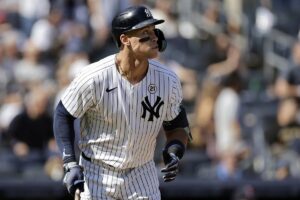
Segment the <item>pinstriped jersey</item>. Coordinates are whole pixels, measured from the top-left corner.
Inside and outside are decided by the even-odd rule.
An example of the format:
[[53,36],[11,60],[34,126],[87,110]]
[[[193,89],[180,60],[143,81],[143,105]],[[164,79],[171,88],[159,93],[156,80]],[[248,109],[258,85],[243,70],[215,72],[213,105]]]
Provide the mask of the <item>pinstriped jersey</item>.
[[73,80],[62,97],[62,103],[71,115],[80,119],[80,132],[79,147],[82,152],[89,157],[121,169],[137,167],[153,159],[157,136],[162,125],[163,121],[171,121],[180,113],[179,106],[182,100],[182,94],[180,82],[176,74],[160,63],[154,60],[149,60],[149,66],[146,76],[138,83],[133,85],[124,78],[119,73],[115,64],[115,54],[89,65],[83,69],[79,75]]

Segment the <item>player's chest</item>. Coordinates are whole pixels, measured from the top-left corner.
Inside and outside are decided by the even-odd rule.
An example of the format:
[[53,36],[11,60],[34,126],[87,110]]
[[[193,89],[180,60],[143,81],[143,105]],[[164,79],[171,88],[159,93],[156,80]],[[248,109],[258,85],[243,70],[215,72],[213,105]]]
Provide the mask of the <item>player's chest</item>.
[[125,117],[128,120],[134,120],[138,119],[149,122],[154,121],[161,120],[164,115],[166,111],[169,100],[169,93],[168,88],[163,83],[161,85],[154,81],[144,81],[136,85],[132,85],[121,81],[114,85],[112,84],[103,88],[102,98],[98,101],[98,108],[100,112],[104,115],[107,120],[112,120],[121,116]]

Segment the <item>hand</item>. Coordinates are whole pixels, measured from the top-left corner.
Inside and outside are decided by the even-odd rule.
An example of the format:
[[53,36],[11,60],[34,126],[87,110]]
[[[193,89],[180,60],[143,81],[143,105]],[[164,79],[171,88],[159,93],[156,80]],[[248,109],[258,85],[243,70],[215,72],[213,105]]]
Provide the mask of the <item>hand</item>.
[[14,143],[13,150],[16,156],[17,155],[19,157],[24,157],[28,155],[30,150],[28,145],[26,143],[22,142],[17,142],[15,145]]
[[[161,172],[165,173],[164,177],[163,175],[164,182],[168,182],[173,181],[176,177],[177,174],[179,170],[179,159],[176,155],[172,153],[168,153],[167,158],[168,156],[168,163],[166,163],[166,167],[161,170]],[[165,157],[165,154],[164,155]]]
[[84,178],[83,171],[82,167],[73,162],[71,163],[67,163],[69,164],[65,165],[66,171],[63,181],[68,190],[68,191],[73,197],[75,194],[75,192],[78,188],[82,193],[84,190]]

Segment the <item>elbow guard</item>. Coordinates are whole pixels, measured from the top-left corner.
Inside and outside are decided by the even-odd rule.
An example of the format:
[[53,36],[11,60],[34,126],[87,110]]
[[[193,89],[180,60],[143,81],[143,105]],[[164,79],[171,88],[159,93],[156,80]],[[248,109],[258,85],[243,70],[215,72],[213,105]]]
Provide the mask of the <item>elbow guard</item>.
[[173,130],[179,128],[183,128],[187,134],[190,142],[192,140],[192,136],[190,131],[189,124],[187,117],[186,112],[183,106],[180,106],[180,111],[176,118],[175,118],[171,121],[164,121],[163,123],[163,127],[165,131],[168,131]]

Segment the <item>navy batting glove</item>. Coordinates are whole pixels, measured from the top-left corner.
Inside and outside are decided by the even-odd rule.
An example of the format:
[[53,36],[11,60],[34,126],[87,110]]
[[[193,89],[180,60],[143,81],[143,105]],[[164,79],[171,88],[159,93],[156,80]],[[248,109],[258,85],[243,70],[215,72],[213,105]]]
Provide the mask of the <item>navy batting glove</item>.
[[179,170],[179,159],[175,154],[171,153],[166,153],[169,155],[163,154],[165,155],[163,156],[168,158],[163,160],[168,160],[168,163],[166,163],[166,167],[161,170],[161,172],[165,173],[164,177],[163,175],[164,182],[168,182],[173,181],[176,177],[177,174]]
[[69,193],[73,196],[75,195],[75,192],[78,188],[82,193],[84,190],[84,181],[83,168],[80,166],[75,162],[71,162],[64,165],[65,171],[65,175],[63,181],[64,185],[66,186]]

